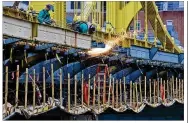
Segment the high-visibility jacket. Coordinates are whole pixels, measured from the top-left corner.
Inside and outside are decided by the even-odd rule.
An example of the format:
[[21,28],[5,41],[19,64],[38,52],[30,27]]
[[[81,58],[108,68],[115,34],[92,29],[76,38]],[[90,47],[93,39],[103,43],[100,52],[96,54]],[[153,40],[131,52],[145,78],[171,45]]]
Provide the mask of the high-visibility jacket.
[[38,19],[39,23],[41,23],[45,22],[47,24],[51,24],[52,23],[49,11],[48,11],[44,9],[40,11],[38,15]]

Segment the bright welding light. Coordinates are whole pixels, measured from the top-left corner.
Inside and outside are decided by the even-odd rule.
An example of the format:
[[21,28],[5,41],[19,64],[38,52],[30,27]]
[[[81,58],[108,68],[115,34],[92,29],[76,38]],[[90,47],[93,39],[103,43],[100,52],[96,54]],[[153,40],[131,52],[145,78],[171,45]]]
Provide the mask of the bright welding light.
[[94,48],[89,51],[88,50],[88,55],[93,56],[91,57],[99,56],[99,55],[107,53],[118,44],[120,40],[119,39],[121,38],[117,39],[116,39],[112,41],[112,40],[106,42],[106,44],[105,48]]
[[89,55],[92,56],[98,56],[98,55],[106,53],[111,50],[112,46],[108,45],[106,45],[105,48],[94,48],[89,51],[88,52]]
[[128,34],[126,33],[123,35],[121,35],[117,38],[113,40],[110,40],[105,43],[106,44],[105,48],[94,48],[89,51],[88,50],[88,55],[92,56],[93,57],[99,56],[99,55],[107,53],[113,48],[117,45],[118,45],[120,41],[124,39],[124,37]]

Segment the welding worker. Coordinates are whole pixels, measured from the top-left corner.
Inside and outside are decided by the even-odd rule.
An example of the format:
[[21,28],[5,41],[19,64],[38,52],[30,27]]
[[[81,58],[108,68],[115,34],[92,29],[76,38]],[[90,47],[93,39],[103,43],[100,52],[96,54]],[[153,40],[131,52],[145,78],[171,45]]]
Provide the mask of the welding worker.
[[54,7],[52,5],[48,4],[49,5],[46,5],[45,9],[41,10],[38,15],[38,19],[39,23],[44,24],[49,24],[49,25],[53,23],[54,23],[56,22],[52,19],[51,19],[49,11],[52,10],[54,13]]

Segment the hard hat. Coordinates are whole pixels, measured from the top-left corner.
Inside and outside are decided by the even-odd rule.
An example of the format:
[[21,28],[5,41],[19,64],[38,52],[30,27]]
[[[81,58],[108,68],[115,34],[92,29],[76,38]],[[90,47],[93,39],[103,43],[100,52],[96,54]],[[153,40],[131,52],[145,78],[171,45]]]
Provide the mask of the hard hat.
[[47,4],[46,6],[48,9],[53,11],[54,13],[54,6],[50,4]]

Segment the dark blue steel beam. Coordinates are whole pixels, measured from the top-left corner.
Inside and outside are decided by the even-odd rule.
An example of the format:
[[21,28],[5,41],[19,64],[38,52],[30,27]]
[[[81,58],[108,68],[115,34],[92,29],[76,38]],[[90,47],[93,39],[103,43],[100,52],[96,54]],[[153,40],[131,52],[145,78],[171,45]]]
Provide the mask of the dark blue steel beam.
[[56,45],[54,44],[43,44],[41,45],[37,45],[35,48],[35,50],[42,50],[50,48]]
[[150,49],[149,56],[150,60],[152,60],[156,53],[157,53],[158,49],[157,47],[153,47]]
[[105,48],[105,44],[101,42],[92,41],[91,46],[91,48]]
[[[88,80],[89,73],[91,76],[91,80],[93,77],[94,75],[95,77],[97,70],[98,64],[96,64],[91,66],[90,66],[84,69],[76,74],[77,78],[77,80],[81,82],[82,72],[83,74],[84,78],[84,82],[86,80]],[[93,82],[92,80],[91,82]]]
[[178,59],[179,63],[183,63],[184,59],[184,54],[182,53],[183,54],[179,54]]
[[129,52],[129,56],[137,58],[147,59],[151,59],[149,57],[149,49],[135,46],[131,46],[129,49],[130,51]]
[[118,80],[123,79],[123,77],[127,76],[129,74],[134,71],[134,69],[130,67],[128,68],[127,68],[117,72],[113,75],[111,76],[114,78]]
[[[35,79],[36,77],[36,82],[40,81],[41,83],[43,79],[43,68],[44,66],[46,70],[45,77],[48,78],[50,76],[51,72],[51,64],[53,64],[53,71],[55,71],[59,68],[60,68],[62,64],[55,58],[51,59],[48,60],[44,61],[43,61],[33,66],[28,69],[29,77],[29,79],[27,80],[32,81],[31,77],[33,77],[33,70],[35,69],[36,76]],[[26,73],[24,72],[20,77],[19,81],[20,83],[24,83],[25,81],[25,77]],[[63,57],[59,58],[62,59],[62,58]]]
[[14,43],[20,41],[20,39],[16,38],[10,38],[6,39],[3,39],[3,43],[4,45]]
[[153,69],[147,72],[146,73],[146,78],[147,80],[154,76],[157,72],[157,70],[155,69]]
[[139,69],[141,70],[137,70],[126,76],[126,83],[128,84],[131,82],[129,81],[135,82],[135,80],[139,78],[145,71],[146,73],[146,69]]
[[[57,84],[61,83],[60,82],[60,71],[62,68],[62,80],[67,79],[68,77],[68,73],[70,74],[70,78],[73,78],[75,74],[82,70],[84,67],[84,65],[79,62],[75,62],[67,64],[62,67],[58,69],[54,72],[54,82]],[[51,83],[51,77],[49,76],[46,80],[47,83]]]
[[167,52],[159,51],[158,50],[158,49],[154,47],[150,49],[136,46],[132,46],[129,48],[127,48],[127,56],[135,58],[144,59],[155,61],[169,62],[172,63],[179,63],[183,64],[183,60],[184,56],[183,54],[180,54],[180,56],[177,54]]

